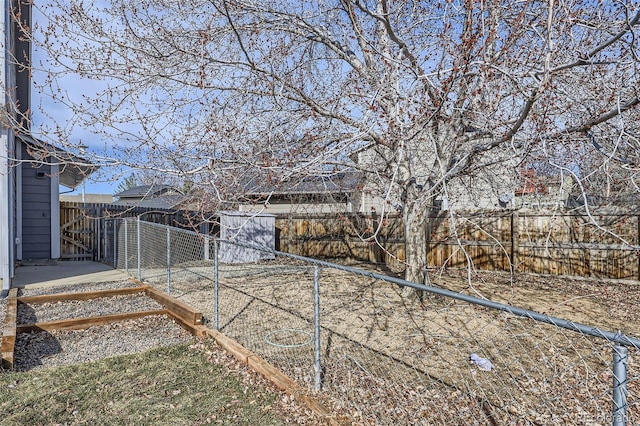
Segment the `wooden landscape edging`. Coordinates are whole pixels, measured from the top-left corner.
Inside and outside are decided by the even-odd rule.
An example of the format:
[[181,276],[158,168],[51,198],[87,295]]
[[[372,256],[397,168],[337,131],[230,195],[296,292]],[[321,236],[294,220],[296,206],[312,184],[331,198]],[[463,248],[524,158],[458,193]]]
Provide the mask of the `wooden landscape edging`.
[[204,337],[206,327],[202,327],[202,313],[194,309],[190,306],[160,291],[159,291],[135,278],[130,278],[130,280],[138,285],[146,295],[162,305],[164,307],[167,314],[177,321],[179,325],[194,335],[200,337]]
[[[17,297],[17,288],[11,289],[8,296],[1,348],[2,360],[2,368],[13,368],[15,342],[17,333],[40,331],[83,329],[97,325],[154,315],[170,315],[184,328],[199,337],[210,336],[226,351],[242,363],[263,376],[273,384],[305,405],[330,425],[338,425],[348,423],[345,419],[338,419],[321,403],[302,389],[290,378],[263,358],[250,351],[233,339],[219,332],[202,325],[202,313],[196,311],[190,306],[135,279],[130,279],[139,287],[89,292]],[[17,315],[18,303],[40,304],[64,300],[89,300],[95,298],[139,293],[144,292],[149,297],[164,305],[164,309],[61,320],[21,325],[17,326]]]
[[206,328],[206,334],[213,338],[217,344],[243,364],[260,374],[280,389],[293,397],[297,400],[302,402],[310,409],[330,425],[338,425],[348,423],[345,419],[339,419],[328,410],[322,403],[299,387],[295,381],[290,378],[263,358],[245,348],[239,343],[233,339],[213,329]]
[[6,309],[2,339],[0,347],[2,368],[13,369],[15,344],[17,329],[16,331],[17,315],[17,288],[14,288],[9,291],[6,304]]
[[88,292],[66,293],[51,294],[45,295],[25,296],[17,297],[19,303],[39,304],[50,303],[66,300],[89,300],[97,298],[117,296],[120,295],[128,295],[145,292],[145,287],[132,287],[116,289],[94,291]]
[[143,288],[146,295],[162,305],[168,310],[171,316],[185,323],[185,325],[192,325],[196,326],[202,324],[202,313],[194,310],[193,308],[186,304],[134,278],[129,279]]
[[124,320],[141,318],[146,316],[163,315],[169,314],[166,309],[158,310],[140,311],[92,317],[87,317],[36,323],[20,325],[15,328],[18,333],[37,331],[68,330],[79,330],[88,328],[92,326],[103,325],[110,323],[124,321]]
[[177,320],[180,325],[197,337],[210,336],[227,352],[243,364],[260,374],[279,388],[296,399],[302,402],[310,409],[331,425],[337,425],[341,424],[331,412],[315,398],[305,392],[291,379],[275,367],[270,364],[263,358],[250,351],[233,339],[219,332],[202,325],[202,313],[196,311],[190,306],[164,293],[149,286],[141,281],[134,278],[129,279],[143,288],[146,294],[164,306],[168,314]]

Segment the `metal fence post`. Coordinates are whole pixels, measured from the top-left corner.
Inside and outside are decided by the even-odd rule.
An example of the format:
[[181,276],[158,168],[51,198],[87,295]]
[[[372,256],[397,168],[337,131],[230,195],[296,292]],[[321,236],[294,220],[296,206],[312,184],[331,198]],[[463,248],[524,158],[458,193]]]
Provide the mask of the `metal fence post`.
[[166,231],[167,259],[167,294],[171,294],[171,231],[169,226],[167,226]]
[[614,347],[613,358],[613,426],[625,426],[627,418],[627,375],[628,349],[624,346],[616,344]]
[[320,325],[320,285],[319,281],[320,273],[320,268],[316,265],[314,268],[314,344],[314,355],[315,377],[315,390],[320,392],[322,385],[322,377],[321,354],[321,347],[320,334],[321,330]]
[[137,276],[138,280],[142,281],[141,268],[141,237],[140,220],[140,216],[138,216],[137,219],[137,272]]
[[125,270],[128,275],[129,270],[128,265],[128,223],[125,219],[124,224],[124,236],[125,258],[124,256],[125,262]]
[[216,331],[220,331],[219,322],[219,267],[218,257],[219,249],[219,240],[214,240],[214,327]]

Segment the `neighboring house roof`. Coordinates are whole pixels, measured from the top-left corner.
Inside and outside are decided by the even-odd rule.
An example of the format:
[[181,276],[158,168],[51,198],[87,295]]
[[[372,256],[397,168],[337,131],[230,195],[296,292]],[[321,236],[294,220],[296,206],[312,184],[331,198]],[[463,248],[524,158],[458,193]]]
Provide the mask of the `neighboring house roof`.
[[173,194],[169,195],[163,195],[156,197],[144,199],[121,199],[111,204],[118,205],[131,206],[156,209],[175,209],[180,205],[190,200],[190,197],[182,194]]
[[45,142],[37,139],[32,136],[23,134],[19,134],[15,136],[28,146],[28,152],[36,159],[39,155],[41,159],[48,157],[53,157],[58,161],[59,167],[59,183],[64,186],[73,189],[79,186],[85,179],[100,167],[83,158]]
[[127,198],[148,199],[157,197],[161,195],[169,193],[176,194],[181,194],[181,192],[172,186],[164,185],[144,185],[133,187],[115,194],[114,193],[114,197],[123,198]]
[[362,175],[358,173],[344,172],[334,174],[325,176],[311,176],[298,180],[290,180],[283,182],[271,183],[255,180],[249,183],[246,187],[246,195],[251,196],[284,195],[308,195],[341,194],[350,193],[357,190],[362,181]]
[[190,200],[192,197],[182,194],[177,188],[167,185],[158,184],[154,185],[141,185],[119,192],[113,196],[119,199],[111,204],[157,209],[174,209]]

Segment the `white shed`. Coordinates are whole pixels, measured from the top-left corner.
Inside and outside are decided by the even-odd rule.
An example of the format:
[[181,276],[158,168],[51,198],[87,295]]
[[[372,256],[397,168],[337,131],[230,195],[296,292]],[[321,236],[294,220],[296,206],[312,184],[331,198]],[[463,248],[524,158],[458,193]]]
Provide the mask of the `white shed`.
[[224,263],[246,263],[255,262],[265,259],[274,259],[275,255],[271,252],[262,251],[227,243],[225,241],[230,241],[248,244],[275,250],[275,215],[267,213],[224,211],[220,213],[220,235],[221,243],[219,256],[220,261]]

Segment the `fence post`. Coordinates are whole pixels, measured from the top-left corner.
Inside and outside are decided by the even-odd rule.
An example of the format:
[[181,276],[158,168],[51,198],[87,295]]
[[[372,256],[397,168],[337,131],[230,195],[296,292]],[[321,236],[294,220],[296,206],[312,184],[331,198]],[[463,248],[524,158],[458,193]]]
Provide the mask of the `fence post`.
[[214,327],[216,331],[220,331],[219,322],[219,264],[218,260],[219,246],[219,241],[216,239],[214,239]]
[[627,418],[627,373],[628,351],[626,347],[617,344],[614,346],[613,359],[613,426],[625,426]]
[[321,345],[320,334],[321,330],[320,325],[320,285],[319,281],[320,273],[320,268],[316,265],[314,268],[314,355],[315,377],[315,390],[320,391],[322,387],[322,377],[321,354]]
[[129,273],[128,262],[128,222],[126,219],[124,222],[124,236],[125,242],[124,240],[125,254],[125,258],[124,256],[125,262],[125,270],[127,274]]
[[140,216],[138,216],[137,219],[137,272],[137,276],[138,280],[142,281],[141,270],[141,239],[140,220]]
[[114,268],[118,268],[117,262],[117,258],[116,254],[117,250],[117,222],[114,218],[112,227],[113,229],[113,236],[114,234],[113,241],[113,264]]
[[510,251],[511,259],[511,273],[515,273],[519,272],[519,263],[520,261],[519,256],[520,228],[519,221],[520,217],[518,211],[514,210],[511,214],[511,253]]
[[[108,239],[109,234],[107,231],[107,227],[109,223],[113,222],[113,220],[111,219],[100,219],[103,221],[102,224],[102,233],[103,231],[102,240],[102,244],[104,244],[104,246],[102,250],[102,254],[104,257],[104,261],[108,262],[109,260],[109,237]],[[117,265],[113,265],[114,269]]]
[[166,228],[166,234],[167,256],[167,294],[171,294],[171,235],[170,227],[168,225]]
[[94,231],[94,239],[96,246],[96,250],[95,254],[96,256],[95,260],[102,263],[102,255],[101,240],[102,230],[101,223],[103,223],[101,217],[101,210],[98,210],[100,213],[93,219],[94,221],[93,227]]

